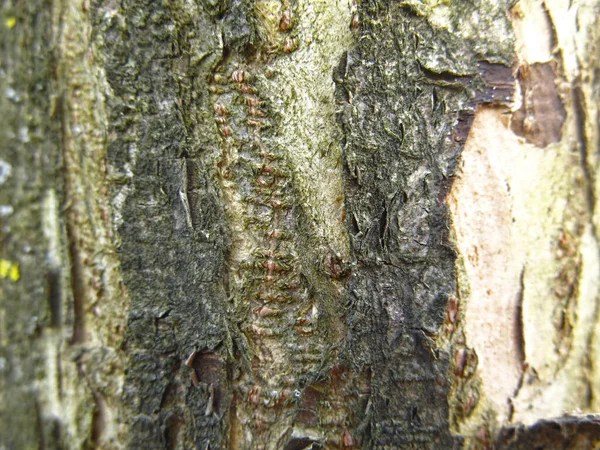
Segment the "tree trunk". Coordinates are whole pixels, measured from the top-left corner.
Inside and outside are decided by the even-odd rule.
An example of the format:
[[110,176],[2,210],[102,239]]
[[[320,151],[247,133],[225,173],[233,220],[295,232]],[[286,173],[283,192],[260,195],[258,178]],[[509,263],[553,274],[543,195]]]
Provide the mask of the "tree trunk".
[[453,1],[305,0],[123,0],[11,0],[2,5],[0,205],[0,448],[5,449],[313,449],[592,448],[600,442],[600,411],[599,203],[600,5],[594,0]]

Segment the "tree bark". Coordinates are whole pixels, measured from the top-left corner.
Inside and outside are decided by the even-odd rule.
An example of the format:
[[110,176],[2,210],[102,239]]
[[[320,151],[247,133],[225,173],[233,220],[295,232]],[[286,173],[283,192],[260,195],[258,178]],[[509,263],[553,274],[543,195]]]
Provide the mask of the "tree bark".
[[600,274],[599,211],[600,4],[592,0],[452,1],[184,0],[12,0],[2,5],[2,21],[0,200],[0,448],[199,449],[375,449],[592,448],[600,442],[600,408],[598,279]]

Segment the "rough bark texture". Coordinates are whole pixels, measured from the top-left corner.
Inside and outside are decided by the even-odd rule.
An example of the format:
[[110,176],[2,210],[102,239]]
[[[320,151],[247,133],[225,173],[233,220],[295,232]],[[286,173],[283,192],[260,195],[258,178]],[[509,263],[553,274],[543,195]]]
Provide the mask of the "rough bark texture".
[[475,1],[153,0],[16,0],[2,4],[0,207],[0,448],[313,449],[543,448],[561,437],[561,448],[593,448],[600,440],[597,411],[600,392],[598,332],[598,196],[599,12],[598,2]]

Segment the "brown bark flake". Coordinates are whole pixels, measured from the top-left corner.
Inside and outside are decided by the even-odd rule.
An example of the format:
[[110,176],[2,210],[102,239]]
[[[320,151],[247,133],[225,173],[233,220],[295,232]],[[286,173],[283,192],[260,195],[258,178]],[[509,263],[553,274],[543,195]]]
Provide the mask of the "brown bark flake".
[[556,74],[551,63],[536,63],[531,65],[523,64],[519,69],[519,77],[523,98],[522,107],[512,115],[511,129],[518,135],[524,137],[527,141],[541,148],[545,147],[552,143],[560,141],[562,133],[562,126],[566,117],[566,113],[555,84]]

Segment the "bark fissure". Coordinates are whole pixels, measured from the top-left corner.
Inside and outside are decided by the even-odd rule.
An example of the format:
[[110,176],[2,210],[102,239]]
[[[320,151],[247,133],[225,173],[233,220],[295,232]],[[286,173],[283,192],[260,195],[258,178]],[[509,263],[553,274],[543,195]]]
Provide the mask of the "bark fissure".
[[[597,185],[597,179],[592,169],[592,163],[588,148],[591,140],[586,131],[589,125],[589,121],[592,120],[588,115],[589,108],[586,104],[586,98],[580,86],[578,86],[582,81],[580,76],[575,82],[575,86],[572,92],[574,120],[576,125],[577,140],[581,158],[581,168],[585,178],[585,192],[587,207],[589,214],[588,224],[591,229],[594,247],[600,252],[600,244],[598,240],[598,230],[594,219],[597,209],[597,199],[594,187]],[[586,407],[591,408],[595,403],[595,396],[594,381],[596,374],[595,367],[597,363],[593,357],[588,357],[583,361],[586,368],[587,387],[588,393],[586,397],[587,401]],[[593,353],[596,336],[596,330],[594,327],[590,332],[586,343],[587,349],[587,353]],[[596,298],[594,312],[594,316],[597,317],[600,310],[600,292]]]
[[[586,133],[587,123],[591,119],[587,117],[586,111],[589,109],[586,104],[586,99],[580,87],[576,86],[572,92],[573,110],[576,133],[577,144],[581,157],[581,168],[585,178],[585,191],[587,207],[590,214],[589,219],[589,223],[592,228],[594,236],[598,236],[597,230],[593,219],[596,208],[597,199],[594,191],[594,187],[596,183],[596,178],[592,172],[590,166],[590,157],[588,149],[589,138]],[[574,83],[580,84],[582,79],[577,79]]]

